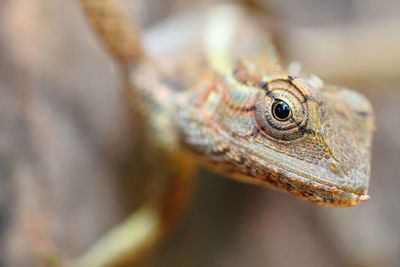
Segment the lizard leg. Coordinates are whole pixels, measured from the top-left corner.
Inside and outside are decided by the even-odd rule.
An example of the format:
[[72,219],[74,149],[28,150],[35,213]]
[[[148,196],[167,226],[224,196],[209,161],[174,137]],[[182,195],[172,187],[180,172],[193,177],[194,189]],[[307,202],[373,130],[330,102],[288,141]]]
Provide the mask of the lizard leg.
[[135,26],[132,22],[122,10],[117,0],[78,0],[80,3],[85,16],[103,45],[119,66],[126,70],[127,70],[139,62],[144,55],[139,33]]
[[130,262],[132,265],[146,255],[150,248],[153,247],[162,234],[160,232],[163,227],[159,215],[156,210],[150,207],[143,207],[131,215],[123,222],[106,234],[91,247],[87,252],[77,259],[73,260],[67,265],[87,267],[106,266],[116,266],[125,262]]
[[112,230],[104,236],[91,248],[84,254],[76,260],[72,262],[72,266],[86,267],[105,266],[117,266],[121,264],[129,263],[129,266],[135,265],[148,254],[151,250],[169,231],[181,214],[185,207],[190,194],[192,186],[193,169],[188,165],[183,170],[175,168],[168,173],[167,177],[163,177],[164,183],[162,194],[154,199],[151,204],[145,204],[130,216],[121,224]]
[[[193,165],[188,164],[178,170],[178,168],[174,168],[164,169],[168,164],[163,164],[159,170],[156,180],[161,191],[155,192],[155,196],[151,196],[151,200],[142,206],[120,224],[111,230],[102,237],[80,257],[71,260],[61,257],[51,249],[46,251],[42,251],[38,254],[46,264],[55,267],[82,267],[115,266],[136,266],[140,264],[165,235],[169,233],[171,229],[185,208],[191,192],[194,170]],[[162,182],[161,187],[159,182]]]
[[[168,231],[182,212],[186,204],[190,191],[194,164],[178,155],[171,156],[169,152],[161,151],[153,145],[152,140],[148,140],[148,134],[145,126],[147,122],[139,110],[133,107],[131,111],[134,118],[140,122],[141,127],[136,128],[137,132],[140,137],[139,147],[136,154],[141,156],[133,162],[139,167],[135,175],[139,177],[143,177],[150,182],[153,189],[149,191],[149,198],[144,205],[131,215],[120,225],[108,233],[83,255],[67,264],[73,266],[116,266],[120,264],[127,263],[135,266]],[[108,52],[123,71],[123,83],[128,84],[126,75],[131,67],[140,63],[145,56],[138,31],[121,9],[117,0],[79,0],[83,11],[91,26]],[[136,97],[133,89],[126,85],[123,92],[130,98]],[[57,265],[63,265],[53,261]]]

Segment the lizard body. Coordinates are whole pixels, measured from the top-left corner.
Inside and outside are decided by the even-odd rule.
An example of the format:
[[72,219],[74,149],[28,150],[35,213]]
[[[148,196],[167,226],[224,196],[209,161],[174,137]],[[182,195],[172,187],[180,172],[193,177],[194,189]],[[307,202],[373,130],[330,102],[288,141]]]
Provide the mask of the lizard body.
[[[224,174],[245,182],[277,188],[318,204],[330,206],[352,206],[368,199],[367,193],[370,168],[370,152],[373,115],[371,106],[366,98],[355,92],[341,87],[326,85],[314,76],[307,76],[289,72],[280,66],[275,52],[268,40],[254,24],[247,22],[244,14],[237,7],[225,6],[211,12],[209,19],[211,27],[206,25],[204,37],[205,49],[176,50],[178,54],[157,57],[157,65],[153,62],[136,67],[130,76],[133,86],[141,96],[135,105],[144,110],[153,126],[154,140],[173,150],[181,150],[182,146],[200,156],[200,161],[212,166]],[[290,110],[288,117],[283,120],[275,117],[273,109],[280,103],[287,104]]]
[[174,36],[160,34],[157,29],[141,38],[136,28],[131,26],[115,0],[79,0],[90,23],[105,47],[121,69],[121,76],[135,116],[141,124],[136,129],[139,133],[143,162],[142,167],[146,167],[146,159],[152,161],[152,170],[138,170],[138,175],[150,180],[156,180],[160,185],[150,204],[146,204],[117,228],[107,235],[81,257],[72,262],[74,266],[114,266],[129,259],[138,262],[159,239],[179,214],[187,197],[194,169],[201,164],[211,167],[219,172],[237,180],[278,189],[315,203],[327,206],[353,206],[370,198],[367,194],[369,180],[373,122],[373,112],[369,101],[360,94],[342,87],[327,85],[315,76],[282,69],[274,48],[261,27],[250,19],[240,7],[232,5],[223,5],[206,14],[187,16],[184,21],[175,25],[186,26],[182,32],[170,31]]

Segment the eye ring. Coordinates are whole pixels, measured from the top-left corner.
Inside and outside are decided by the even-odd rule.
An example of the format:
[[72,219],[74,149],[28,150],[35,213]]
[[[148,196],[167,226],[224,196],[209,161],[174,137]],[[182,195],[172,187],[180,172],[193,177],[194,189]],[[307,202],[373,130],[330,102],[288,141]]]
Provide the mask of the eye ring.
[[[263,135],[269,139],[279,142],[283,142],[293,141],[301,138],[306,134],[302,129],[307,128],[309,117],[309,104],[304,100],[305,96],[299,88],[287,81],[278,79],[269,82],[268,94],[261,92],[256,101],[256,109],[254,113],[256,123],[259,128],[263,130]],[[279,111],[286,111],[282,113]]]
[[279,121],[285,121],[289,120],[292,116],[292,110],[288,104],[285,101],[278,99],[273,102],[271,113],[272,113],[274,118]]

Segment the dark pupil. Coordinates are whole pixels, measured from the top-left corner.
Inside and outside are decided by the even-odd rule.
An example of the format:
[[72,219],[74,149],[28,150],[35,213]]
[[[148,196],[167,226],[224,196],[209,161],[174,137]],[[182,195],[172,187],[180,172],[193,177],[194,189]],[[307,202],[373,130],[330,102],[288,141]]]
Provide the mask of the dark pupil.
[[273,113],[275,117],[279,120],[284,120],[288,119],[291,113],[291,110],[288,104],[283,101],[280,100],[280,101],[276,103],[273,107]]

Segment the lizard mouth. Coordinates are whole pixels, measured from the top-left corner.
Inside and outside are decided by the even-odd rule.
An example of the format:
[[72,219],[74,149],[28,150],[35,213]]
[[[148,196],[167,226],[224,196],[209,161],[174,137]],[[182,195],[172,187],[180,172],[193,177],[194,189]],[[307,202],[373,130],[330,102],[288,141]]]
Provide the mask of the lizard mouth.
[[[347,207],[356,205],[371,198],[366,194],[367,186],[358,186],[349,182],[353,177],[340,177],[326,171],[330,176],[324,176],[319,169],[319,176],[311,175],[315,166],[303,162],[290,159],[292,166],[284,165],[285,160],[282,156],[280,162],[272,162],[270,158],[253,153],[252,156],[258,166],[253,166],[252,169],[259,169],[258,173],[254,174],[246,174],[247,178],[243,177],[243,181],[275,188],[314,203],[325,206]],[[363,179],[369,179],[365,175]]]
[[[306,173],[302,173],[297,170],[295,171],[288,169],[283,169],[277,166],[276,166],[274,171],[264,177],[265,181],[277,188],[281,190],[286,191],[296,196],[323,206],[349,207],[357,205],[364,201],[368,200],[370,197],[366,194],[367,188],[364,186],[362,190],[366,193],[358,193],[359,188],[353,189],[354,187],[338,185],[333,182],[329,182],[321,179],[320,177],[312,176]],[[341,180],[341,177],[336,177],[336,181]]]
[[[314,136],[310,135],[298,140],[294,143],[283,144],[281,150],[271,145],[262,135],[251,141],[244,142],[231,137],[223,132],[224,138],[229,139],[236,152],[233,154],[240,155],[246,155],[247,160],[243,162],[239,168],[234,171],[242,181],[275,188],[314,203],[326,206],[341,206],[343,207],[354,206],[370,198],[367,194],[369,177],[369,153],[368,144],[364,145],[360,145],[356,143],[351,144],[347,143],[346,149],[350,149],[355,150],[344,155],[344,160],[350,153],[358,153],[363,157],[353,164],[343,163],[343,159],[334,155],[341,151],[337,149],[333,150],[330,157],[315,156],[320,150],[315,150],[305,151],[299,154],[284,152],[288,146],[304,148],[309,142],[315,142]],[[335,141],[325,140],[329,144],[335,144]],[[313,156],[307,159],[307,155]]]

